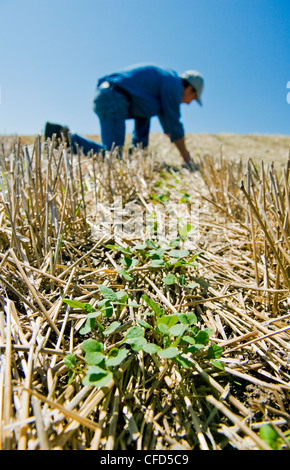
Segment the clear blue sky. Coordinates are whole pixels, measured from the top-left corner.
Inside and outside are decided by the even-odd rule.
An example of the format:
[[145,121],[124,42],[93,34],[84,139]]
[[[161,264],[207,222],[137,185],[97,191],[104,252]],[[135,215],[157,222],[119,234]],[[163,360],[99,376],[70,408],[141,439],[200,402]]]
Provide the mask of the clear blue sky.
[[[98,78],[105,74],[136,63],[148,62],[169,67],[180,73],[188,69],[198,69],[205,76],[204,107],[195,104],[181,106],[182,118],[186,132],[283,134],[288,135],[290,130],[290,105],[287,101],[290,83],[290,0],[0,0],[0,81],[1,93],[0,116],[0,134],[34,134],[42,131],[46,120],[68,125],[74,131],[84,134],[99,134],[99,120],[92,110],[92,100]],[[152,122],[152,132],[162,131],[158,121],[155,117]]]

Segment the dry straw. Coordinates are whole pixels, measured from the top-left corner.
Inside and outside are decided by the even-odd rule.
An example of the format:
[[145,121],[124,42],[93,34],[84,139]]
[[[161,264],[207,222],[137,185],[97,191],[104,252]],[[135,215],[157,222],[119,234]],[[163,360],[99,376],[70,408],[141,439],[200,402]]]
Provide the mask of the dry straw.
[[[201,159],[199,171],[193,174],[181,168],[162,167],[156,154],[138,149],[118,160],[113,152],[103,159],[95,155],[88,159],[79,151],[76,156],[54,138],[44,143],[38,135],[31,146],[26,145],[16,138],[2,138],[0,151],[1,181],[0,224],[0,346],[1,350],[0,381],[1,449],[68,449],[209,450],[270,448],[259,436],[259,427],[272,421],[285,445],[290,416],[289,407],[289,298],[290,222],[289,161],[280,169],[262,164],[258,167],[250,158],[246,164],[206,155]],[[146,307],[141,295],[146,294],[168,313],[195,311],[199,327],[212,329],[211,342],[223,347],[223,369],[214,368],[203,352],[190,359],[190,369],[185,369],[177,362],[141,352],[130,354],[114,373],[112,380],[102,389],[81,384],[82,373],[69,385],[64,357],[73,352],[81,365],[85,365],[80,329],[86,319],[85,312],[71,308],[62,301],[67,298],[96,305],[101,300],[99,284],[118,290],[125,290],[130,300],[140,307],[126,306],[119,319],[123,326],[105,344],[106,352],[118,346],[128,325],[137,325]],[[105,246],[114,244],[131,249],[143,240],[119,230],[118,217],[109,223],[98,218],[97,207],[103,207],[103,214],[113,214],[117,197],[122,197],[122,205],[133,204],[148,215],[163,216],[165,197],[175,204],[176,217],[183,194],[194,213],[199,235],[198,246],[189,248],[200,251],[197,267],[188,271],[187,276],[198,281],[197,288],[187,289],[180,284],[168,287],[162,281],[160,272],[147,263],[132,270],[134,281],[130,282],[120,276],[121,254]]]

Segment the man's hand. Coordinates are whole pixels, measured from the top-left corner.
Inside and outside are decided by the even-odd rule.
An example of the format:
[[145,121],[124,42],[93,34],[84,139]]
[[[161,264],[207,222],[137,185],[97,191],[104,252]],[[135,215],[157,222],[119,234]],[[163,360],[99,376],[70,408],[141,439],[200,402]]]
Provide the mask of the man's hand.
[[190,172],[194,172],[198,170],[198,166],[194,163],[192,159],[191,159],[188,161],[184,163],[186,164],[182,165],[190,171]]

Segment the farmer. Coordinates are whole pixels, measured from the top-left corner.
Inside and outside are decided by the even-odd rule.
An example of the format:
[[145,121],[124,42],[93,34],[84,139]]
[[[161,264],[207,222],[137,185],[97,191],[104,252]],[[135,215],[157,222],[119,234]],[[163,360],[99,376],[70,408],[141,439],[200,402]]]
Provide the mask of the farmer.
[[[125,138],[125,120],[134,119],[135,123],[132,141],[132,146],[148,147],[150,124],[150,118],[157,115],[164,131],[176,146],[187,167],[192,167],[192,161],[185,144],[184,129],[180,119],[180,107],[181,103],[189,104],[195,100],[201,105],[201,95],[204,84],[203,78],[198,72],[190,70],[180,76],[173,70],[152,65],[138,65],[104,76],[98,81],[96,94],[93,103],[94,112],[98,115],[100,121],[102,142],[103,146],[96,144],[100,150],[104,148],[110,150],[116,145],[121,152]],[[75,133],[71,138],[72,144],[77,143],[79,136]],[[81,138],[79,145],[85,149],[85,139]],[[90,140],[88,146],[94,144]]]

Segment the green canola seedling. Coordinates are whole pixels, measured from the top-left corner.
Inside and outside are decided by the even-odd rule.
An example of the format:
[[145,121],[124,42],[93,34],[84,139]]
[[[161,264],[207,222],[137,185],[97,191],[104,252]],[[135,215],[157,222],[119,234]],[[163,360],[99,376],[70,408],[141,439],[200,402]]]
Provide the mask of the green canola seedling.
[[[72,353],[65,358],[65,363],[68,368],[68,376],[70,384],[78,374],[83,376],[82,381],[83,385],[90,385],[98,387],[105,387],[113,379],[114,373],[122,363],[132,355],[141,352],[151,355],[155,355],[161,360],[171,360],[184,369],[189,369],[193,367],[191,360],[197,354],[203,353],[203,358],[209,361],[211,365],[219,369],[223,369],[223,364],[219,360],[222,355],[222,348],[214,343],[210,345],[210,337],[213,331],[208,328],[200,329],[197,325],[198,321],[195,313],[190,311],[167,314],[164,308],[146,294],[142,294],[142,304],[130,301],[127,292],[123,290],[116,291],[104,285],[99,285],[99,289],[102,299],[98,301],[97,308],[93,308],[90,304],[68,299],[62,300],[72,308],[80,309],[86,313],[86,320],[80,330],[81,335],[93,335],[82,343],[82,348],[84,355],[82,364],[78,363],[77,359]],[[163,261],[162,266],[157,265],[163,276],[162,280],[165,286],[180,285],[184,286],[187,282],[182,270],[178,273],[168,272],[173,267],[177,270],[196,266],[196,259],[199,253],[190,256],[190,251],[177,248],[180,240],[174,240],[174,249],[171,242],[166,250],[150,240],[144,245],[135,247],[134,252],[109,244],[107,248],[119,251],[129,259],[126,263],[134,270],[141,258],[145,264],[150,262],[157,268],[156,261]],[[136,318],[136,324],[132,326],[132,321],[122,322],[120,318],[124,309],[144,309],[144,304],[148,308]],[[190,289],[196,288],[200,283],[190,281],[188,285]],[[106,340],[112,343],[109,347],[104,345]],[[117,342],[112,342],[112,338],[118,338]]]

